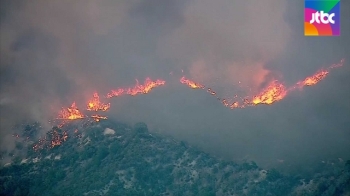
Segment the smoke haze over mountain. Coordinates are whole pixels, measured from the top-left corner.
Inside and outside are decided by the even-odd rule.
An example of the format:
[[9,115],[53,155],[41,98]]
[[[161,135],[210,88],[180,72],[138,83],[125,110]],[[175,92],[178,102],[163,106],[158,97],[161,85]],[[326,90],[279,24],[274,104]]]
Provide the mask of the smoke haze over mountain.
[[[286,163],[320,160],[326,157],[338,157],[349,158],[350,140],[350,70],[349,61],[350,41],[349,2],[341,1],[341,37],[303,37],[303,1],[277,1],[267,0],[263,2],[222,0],[215,1],[205,0],[175,1],[167,0],[91,1],[75,0],[49,1],[37,0],[33,1],[1,0],[0,39],[0,124],[1,150],[13,146],[11,139],[13,123],[26,119],[38,121],[48,128],[47,120],[56,117],[59,108],[69,106],[74,100],[82,109],[95,90],[103,95],[112,89],[134,85],[136,79],[142,81],[147,77],[166,80],[166,85],[155,89],[147,95],[115,97],[109,100],[112,106],[108,116],[113,119],[130,122],[144,121],[153,130],[185,140],[215,155],[231,159],[253,159],[260,163],[274,164],[281,160]],[[331,71],[328,77],[317,85],[290,93],[287,98],[269,106],[263,105],[244,109],[230,110],[204,91],[190,89],[178,82],[182,75],[213,89],[223,97],[254,95],[273,79],[283,81],[289,86],[325,67],[338,62],[345,57],[345,66]]]

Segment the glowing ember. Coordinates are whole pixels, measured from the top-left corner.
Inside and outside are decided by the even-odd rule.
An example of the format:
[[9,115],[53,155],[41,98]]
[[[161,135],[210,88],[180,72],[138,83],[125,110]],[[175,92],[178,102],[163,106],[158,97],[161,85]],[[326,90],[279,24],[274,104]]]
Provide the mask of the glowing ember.
[[223,98],[222,103],[225,107],[228,107],[230,105],[228,104],[226,99],[224,99]]
[[207,91],[209,93],[212,95],[216,95],[216,91],[215,93],[211,88],[208,88]]
[[255,96],[251,102],[256,105],[257,104],[271,104],[282,99],[287,95],[287,91],[284,86],[283,84],[276,82],[278,81],[274,81],[270,83],[270,84],[267,88],[263,90],[263,92],[256,96]]
[[230,106],[231,109],[238,108],[239,107],[239,103],[237,102],[233,102]]
[[50,131],[49,131],[45,137],[46,138],[40,138],[37,143],[34,144],[32,148],[33,148],[34,151],[37,151],[46,148],[53,148],[60,145],[68,139],[68,135],[67,131],[60,132],[62,131],[59,129],[55,129]]
[[57,125],[58,128],[62,128],[65,124],[65,122],[61,122],[63,123]]
[[42,139],[40,138],[37,143],[32,146],[34,147],[32,147],[34,151],[37,151],[41,149],[44,149],[46,145],[45,145],[47,141],[46,142],[46,138]]
[[188,87],[195,89],[204,89],[204,86],[200,84],[193,81],[187,79],[183,76],[180,80],[180,81],[182,84],[186,84]]
[[110,103],[106,104],[101,103],[99,97],[98,93],[94,93],[93,96],[93,98],[88,102],[87,106],[87,110],[92,111],[96,111],[100,110],[103,111],[107,111],[110,107]]
[[20,138],[18,137],[20,137],[19,134],[15,133],[11,135],[13,136],[12,137]]
[[107,119],[107,117],[103,116],[96,115],[92,115],[91,118],[92,118],[97,122],[98,122],[102,119]]
[[337,68],[343,66],[343,65],[345,61],[345,59],[343,59],[340,61],[341,62],[337,64],[333,64],[333,65],[328,68],[330,69]]
[[74,101],[72,105],[71,106],[71,107],[64,109],[63,107],[62,109],[59,113],[59,115],[57,119],[64,119],[71,120],[80,119],[84,118],[84,116],[77,108],[75,102]]
[[62,135],[61,133],[60,133],[56,130],[52,132],[51,135],[51,148],[56,147],[54,146],[58,146],[60,145],[67,140],[68,136],[67,132],[65,130]]

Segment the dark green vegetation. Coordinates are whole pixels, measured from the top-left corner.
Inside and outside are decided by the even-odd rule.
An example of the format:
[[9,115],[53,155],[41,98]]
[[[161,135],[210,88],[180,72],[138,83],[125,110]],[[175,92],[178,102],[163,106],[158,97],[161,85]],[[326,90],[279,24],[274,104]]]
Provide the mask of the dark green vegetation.
[[[292,176],[283,175],[274,169],[268,170],[261,169],[253,162],[249,162],[238,164],[217,159],[183,142],[179,142],[172,139],[148,132],[147,126],[143,123],[136,124],[133,128],[127,125],[109,121],[105,121],[97,124],[93,123],[88,125],[81,123],[67,125],[61,129],[68,130],[69,138],[60,145],[35,151],[31,148],[26,148],[23,144],[34,145],[29,142],[17,144],[16,151],[26,151],[26,160],[13,155],[12,164],[0,167],[0,195],[48,195],[52,196],[69,195],[130,195],[134,196],[144,195],[255,195],[350,195],[350,162],[339,161],[326,163],[321,163],[320,169],[321,173],[306,177],[299,174]],[[63,130],[54,128],[63,137]],[[52,137],[48,133],[47,138]]]

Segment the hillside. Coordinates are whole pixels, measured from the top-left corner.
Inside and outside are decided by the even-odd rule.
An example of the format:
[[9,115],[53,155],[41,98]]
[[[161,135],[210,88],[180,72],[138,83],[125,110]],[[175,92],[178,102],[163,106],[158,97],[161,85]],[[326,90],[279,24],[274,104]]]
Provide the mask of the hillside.
[[87,196],[106,195],[258,195],[350,195],[350,161],[338,161],[322,164],[322,173],[317,173],[307,178],[299,174],[291,176],[283,175],[274,169],[265,170],[257,166],[254,162],[236,163],[219,159],[190,146],[184,142],[149,132],[146,123],[137,123],[132,127],[128,125],[107,120],[98,123],[92,122],[79,122],[67,124],[60,128],[54,127],[45,137],[38,141],[33,141],[40,126],[36,124],[24,127],[22,135],[26,135],[26,141],[18,142],[15,151],[8,153],[3,152],[2,157],[11,156],[13,161],[0,167],[0,195],[83,195]]

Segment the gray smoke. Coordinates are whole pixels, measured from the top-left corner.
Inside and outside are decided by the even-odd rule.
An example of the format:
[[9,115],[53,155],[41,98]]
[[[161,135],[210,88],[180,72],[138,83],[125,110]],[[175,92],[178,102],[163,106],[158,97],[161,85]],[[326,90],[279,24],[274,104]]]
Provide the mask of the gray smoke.
[[[1,56],[0,73],[1,149],[10,148],[14,144],[7,139],[13,131],[12,124],[23,119],[39,121],[43,123],[56,116],[60,107],[68,106],[75,100],[81,109],[96,90],[102,96],[113,88],[133,86],[136,79],[143,81],[146,77],[165,79],[166,85],[153,90],[150,94],[133,97],[125,96],[111,99],[110,118],[134,123],[140,121],[146,122],[152,130],[184,140],[215,155],[236,160],[251,159],[263,164],[279,164],[278,160],[284,160],[283,164],[301,163],[335,157],[350,158],[347,149],[350,149],[350,102],[349,35],[349,2],[342,2],[342,35],[338,37],[303,37],[303,2],[266,0],[262,2],[253,1],[209,0],[173,1],[167,0],[95,1],[91,0],[27,1],[1,0],[0,47]],[[204,91],[190,89],[178,82],[182,75],[213,88],[222,97],[253,95],[263,88],[271,79],[279,79],[289,86],[322,68],[338,62],[343,58],[347,60],[343,68],[334,69],[325,80],[315,86],[291,93],[287,98],[271,106],[260,106],[244,109],[230,110]]]

